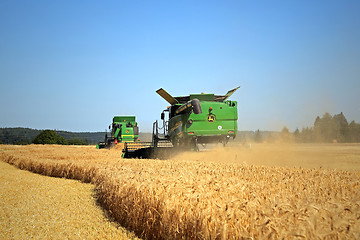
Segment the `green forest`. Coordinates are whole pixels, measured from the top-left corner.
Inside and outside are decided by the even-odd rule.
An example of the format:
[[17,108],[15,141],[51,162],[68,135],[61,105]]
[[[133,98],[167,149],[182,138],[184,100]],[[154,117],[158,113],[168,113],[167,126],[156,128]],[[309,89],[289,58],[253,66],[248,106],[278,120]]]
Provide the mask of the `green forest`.
[[[46,130],[39,130],[27,128],[17,128],[0,128],[0,144],[14,144],[21,145],[30,144],[36,142],[36,137],[42,132],[43,132],[47,131],[47,134],[48,135],[54,134],[49,132]],[[104,140],[105,132],[70,132],[64,131],[50,130],[56,133],[60,138],[53,136],[53,137],[57,138],[58,144],[81,145],[96,144],[100,141]]]

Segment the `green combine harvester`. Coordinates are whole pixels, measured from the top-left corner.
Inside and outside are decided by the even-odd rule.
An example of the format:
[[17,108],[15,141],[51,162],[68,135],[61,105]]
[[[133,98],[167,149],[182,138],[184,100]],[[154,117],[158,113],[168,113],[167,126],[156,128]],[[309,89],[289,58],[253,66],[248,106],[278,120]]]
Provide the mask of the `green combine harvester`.
[[237,132],[237,121],[238,117],[237,110],[237,102],[228,99],[239,87],[229,90],[226,95],[204,94],[190,94],[189,96],[173,97],[162,88],[155,91],[171,105],[161,113],[161,118],[163,122],[162,127],[158,127],[158,121],[154,122],[153,127],[152,142],[125,143],[123,154],[123,158],[166,158],[179,151],[199,151],[199,145],[204,146],[210,143],[221,143],[225,146],[231,138],[235,139]]
[[139,134],[139,128],[137,123],[135,120],[135,116],[114,116],[113,119],[112,125],[109,126],[109,128],[110,132],[105,134],[105,141],[98,144],[97,143],[97,148],[110,148],[114,146],[119,143],[126,142],[133,142],[137,141]]

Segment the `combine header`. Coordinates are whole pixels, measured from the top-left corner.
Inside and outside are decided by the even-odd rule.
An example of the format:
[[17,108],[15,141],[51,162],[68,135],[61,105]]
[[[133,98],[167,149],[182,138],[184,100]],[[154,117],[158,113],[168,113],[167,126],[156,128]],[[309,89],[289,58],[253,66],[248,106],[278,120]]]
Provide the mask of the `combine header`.
[[194,151],[199,151],[198,144],[216,143],[220,142],[225,146],[230,139],[236,137],[237,129],[237,102],[228,99],[239,87],[228,91],[226,95],[203,94],[190,94],[189,96],[173,97],[162,88],[155,91],[171,105],[161,113],[161,118],[163,122],[161,129],[156,121],[153,126],[152,142],[147,142],[125,143],[123,154],[123,158],[166,158],[179,151],[189,150]]
[[135,120],[135,116],[114,116],[113,119],[112,125],[109,125],[109,128],[110,132],[105,134],[105,140],[104,142],[100,142],[97,146],[98,150],[100,148],[109,148],[119,143],[126,142],[133,142],[137,141],[139,133],[139,129],[136,121]]

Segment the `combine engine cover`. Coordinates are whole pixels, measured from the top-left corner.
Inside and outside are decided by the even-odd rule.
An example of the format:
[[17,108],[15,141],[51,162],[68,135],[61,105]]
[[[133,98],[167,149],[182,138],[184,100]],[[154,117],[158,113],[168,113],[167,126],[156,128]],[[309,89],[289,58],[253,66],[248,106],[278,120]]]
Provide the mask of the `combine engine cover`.
[[163,111],[168,111],[169,119],[163,122],[168,123],[168,130],[167,134],[172,143],[175,147],[180,146],[193,148],[198,143],[208,143],[221,142],[225,145],[230,138],[235,138],[237,131],[237,102],[233,101],[227,100],[239,87],[229,91],[226,95],[202,94],[190,94],[189,96],[179,97],[173,97],[164,90],[160,88],[157,92],[172,105],[168,109]]

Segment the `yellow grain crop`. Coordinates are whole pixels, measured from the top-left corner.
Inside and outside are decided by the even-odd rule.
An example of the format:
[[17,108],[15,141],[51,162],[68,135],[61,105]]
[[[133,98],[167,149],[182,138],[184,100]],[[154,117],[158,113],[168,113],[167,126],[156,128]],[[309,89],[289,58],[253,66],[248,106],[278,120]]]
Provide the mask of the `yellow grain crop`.
[[[312,166],[305,156],[312,156],[307,148],[288,150],[286,154],[280,151],[276,152],[273,147],[265,146],[268,154],[260,154],[254,146],[250,149],[232,151],[228,149],[222,154],[227,157],[217,160],[210,156],[216,156],[215,152],[195,155],[180,155],[172,160],[155,160],[121,159],[119,151],[98,150],[89,147],[55,146],[2,146],[1,159],[18,167],[46,175],[76,179],[96,184],[100,202],[120,224],[135,232],[141,237],[149,239],[299,239],[360,239],[360,170],[335,170],[325,164],[323,157],[328,155],[317,156]],[[352,162],[349,166],[359,166],[358,157],[359,145],[353,145],[349,154],[339,151],[329,157]],[[259,160],[253,156],[261,156],[266,166],[252,164]],[[286,162],[283,166],[271,166],[271,161]],[[324,164],[325,168],[307,168]],[[284,166],[302,166],[302,159],[306,168]],[[295,160],[300,163],[286,163]]]
[[94,186],[90,184],[85,184],[78,181],[43,176],[26,171],[20,170],[0,160],[0,239],[135,239],[134,234],[129,234],[120,227],[106,218],[103,211],[96,204],[94,197]]

